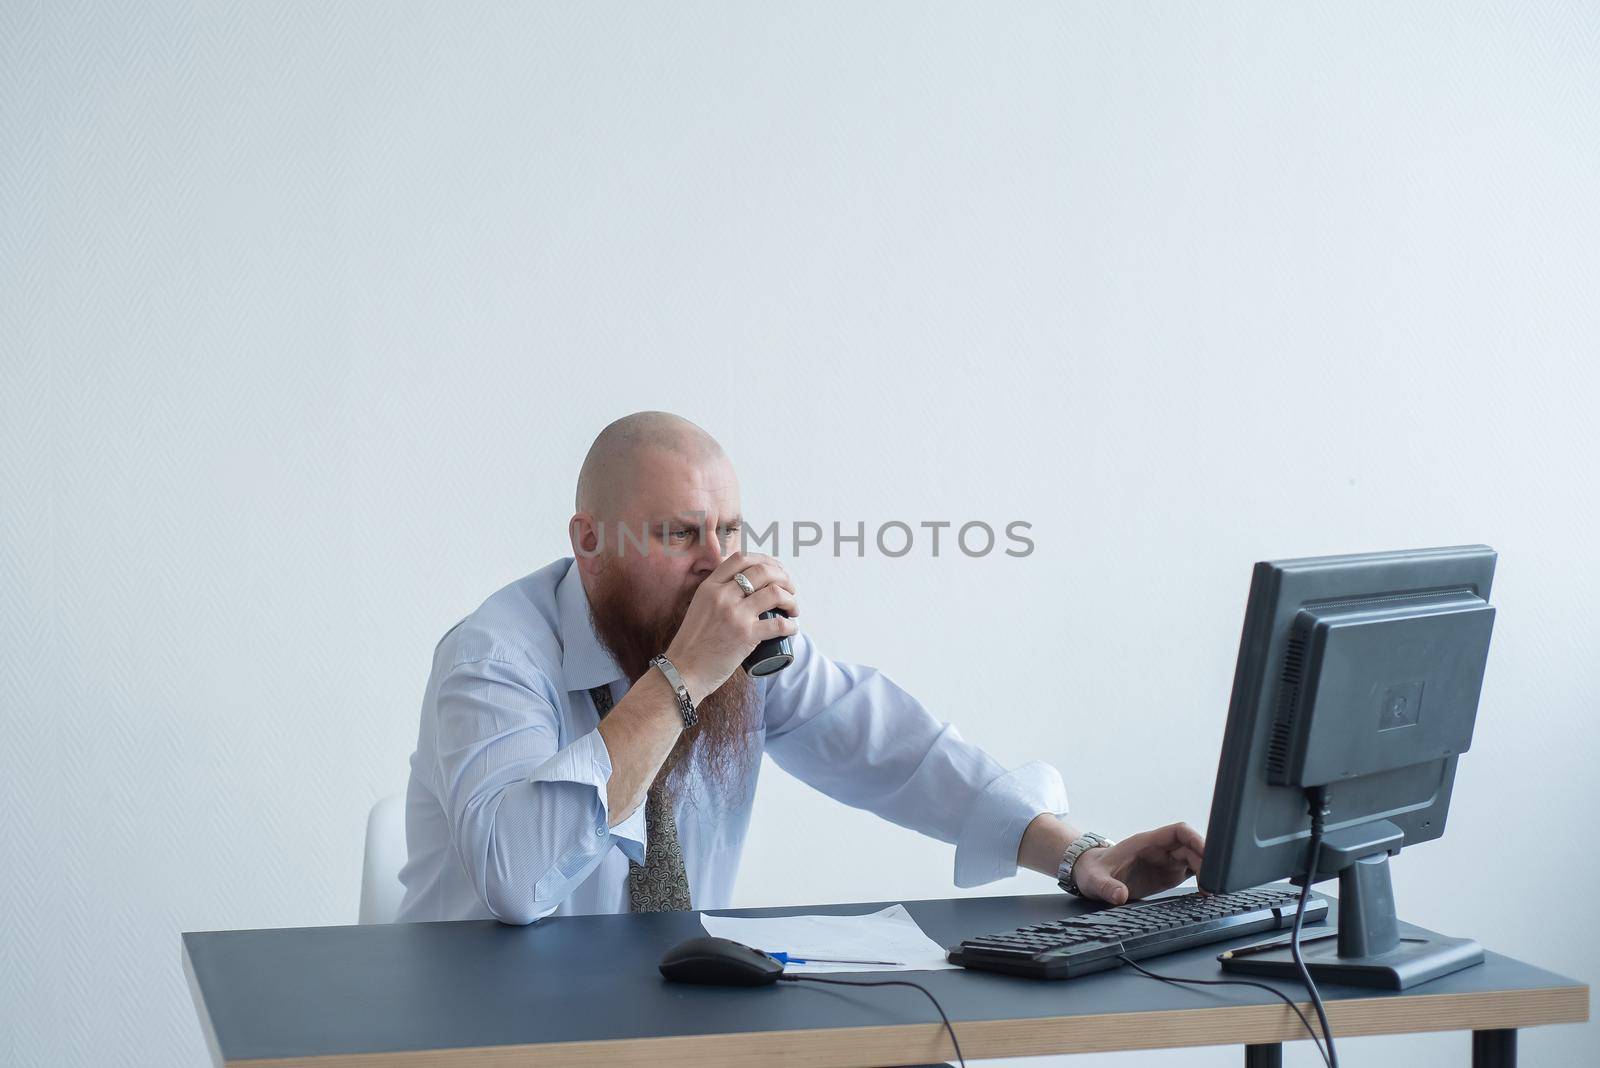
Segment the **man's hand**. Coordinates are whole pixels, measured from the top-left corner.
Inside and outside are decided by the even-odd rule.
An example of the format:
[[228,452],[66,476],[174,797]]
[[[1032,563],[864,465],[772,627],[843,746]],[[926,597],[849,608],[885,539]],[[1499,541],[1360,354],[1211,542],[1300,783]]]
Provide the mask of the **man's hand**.
[[[778,560],[760,553],[736,552],[725,559],[699,584],[683,621],[665,653],[683,677],[692,699],[697,703],[727,680],[762,639],[797,634],[799,609],[793,580]],[[734,580],[734,574],[743,572],[755,591],[747,596]],[[762,612],[776,608],[790,616],[759,619]]]
[[1117,905],[1171,888],[1199,871],[1203,857],[1204,841],[1201,835],[1185,823],[1181,822],[1126,837],[1113,846],[1090,849],[1080,855],[1072,868],[1076,883],[1084,896]]

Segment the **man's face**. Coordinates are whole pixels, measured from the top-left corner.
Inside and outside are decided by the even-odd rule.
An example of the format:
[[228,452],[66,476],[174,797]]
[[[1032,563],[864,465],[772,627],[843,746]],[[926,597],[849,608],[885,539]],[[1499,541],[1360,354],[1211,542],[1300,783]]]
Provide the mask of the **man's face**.
[[608,580],[626,585],[637,599],[631,624],[639,626],[659,625],[670,619],[680,623],[696,588],[727,555],[739,549],[742,523],[738,482],[730,462],[722,455],[697,459],[654,447],[640,453],[631,476],[619,479],[613,516],[593,517],[603,528],[604,548],[595,558],[601,569],[614,572]]
[[[644,675],[650,659],[667,649],[685,617],[696,589],[725,557],[739,548],[741,538],[738,485],[730,464],[720,455],[700,461],[654,448],[640,455],[626,478],[620,478],[612,516],[575,517],[574,542],[596,633],[632,684]],[[698,704],[699,723],[681,736],[663,766],[662,774],[669,777],[691,751],[696,752],[711,782],[727,789],[737,789],[746,763],[746,742],[753,720],[754,689],[742,667]]]

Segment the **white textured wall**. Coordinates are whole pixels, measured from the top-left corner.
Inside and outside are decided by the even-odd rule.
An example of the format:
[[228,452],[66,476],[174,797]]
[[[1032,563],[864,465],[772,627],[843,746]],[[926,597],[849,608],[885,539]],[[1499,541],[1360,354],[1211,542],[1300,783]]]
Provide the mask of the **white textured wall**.
[[[201,1063],[204,1050],[179,965],[179,931],[354,922],[366,807],[402,785],[433,641],[486,594],[562,553],[574,472],[593,433],[622,411],[664,406],[702,422],[732,450],[755,518],[1031,520],[1038,548],[1031,558],[794,558],[811,632],[834,657],[878,664],[1006,761],[1057,760],[1085,824],[1120,833],[1181,816],[1204,825],[1251,562],[1268,557],[1487,540],[1501,550],[1499,616],[1475,749],[1463,760],[1449,836],[1396,862],[1405,916],[1593,981],[1600,928],[1583,894],[1596,884],[1595,395],[1600,332],[1600,12],[1592,3],[1377,4],[598,5],[49,5],[0,2],[0,1063]],[[948,895],[951,851],[825,801],[768,767],[739,894],[745,904]],[[1458,1036],[1348,1042],[1348,1063],[1466,1055]],[[1600,1038],[1595,1026],[1529,1034],[1529,1063],[1578,1064]],[[1227,1049],[1137,1063],[1237,1064]],[[1027,876],[982,892],[1045,891]]]

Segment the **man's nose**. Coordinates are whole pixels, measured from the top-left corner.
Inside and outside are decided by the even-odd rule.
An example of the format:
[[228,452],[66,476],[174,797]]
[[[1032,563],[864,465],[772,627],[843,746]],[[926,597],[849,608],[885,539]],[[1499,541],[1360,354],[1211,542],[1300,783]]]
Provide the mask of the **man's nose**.
[[696,557],[694,568],[696,574],[705,575],[711,573],[719,565],[726,555],[720,542],[713,532],[700,539],[700,551]]

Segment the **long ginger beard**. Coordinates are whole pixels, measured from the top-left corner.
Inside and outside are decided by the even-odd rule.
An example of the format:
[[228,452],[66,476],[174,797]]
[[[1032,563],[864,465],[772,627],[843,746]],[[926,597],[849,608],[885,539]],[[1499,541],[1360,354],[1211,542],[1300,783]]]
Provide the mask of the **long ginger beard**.
[[[681,733],[654,780],[674,796],[682,789],[688,769],[698,764],[706,781],[725,796],[734,796],[744,788],[749,732],[757,725],[753,719],[755,687],[742,665],[719,688],[696,703],[697,724]],[[587,589],[592,624],[601,643],[610,652],[632,686],[650,669],[649,661],[666,650],[683,622],[695,590],[688,589],[670,611],[651,620],[640,606],[648,603],[617,561],[608,561]]]

